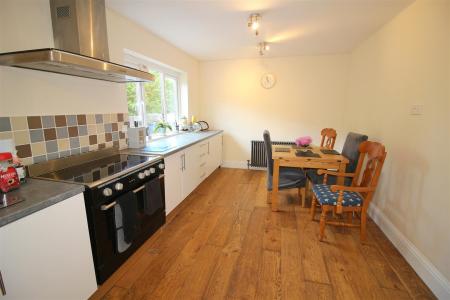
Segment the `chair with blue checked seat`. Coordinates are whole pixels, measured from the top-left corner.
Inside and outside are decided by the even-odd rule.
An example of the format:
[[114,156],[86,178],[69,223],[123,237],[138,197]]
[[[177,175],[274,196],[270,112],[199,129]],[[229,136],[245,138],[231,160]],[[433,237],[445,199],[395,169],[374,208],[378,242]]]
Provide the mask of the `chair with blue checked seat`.
[[[303,170],[299,168],[285,167],[280,167],[279,172],[279,184],[278,186],[279,190],[290,189],[297,188],[300,199],[305,199],[305,194],[306,176]],[[269,131],[265,130],[263,134],[264,142],[266,151],[267,167],[267,202],[271,204],[271,194],[273,186],[273,176],[274,162],[272,158],[272,145]]]
[[[349,227],[360,227],[360,240],[365,242],[366,234],[367,210],[375,192],[384,162],[386,155],[385,147],[381,144],[377,142],[366,141],[360,144],[359,149],[360,154],[356,168],[355,173],[339,173],[334,171],[322,170],[318,171],[319,175],[324,175],[324,184],[315,184],[313,187],[313,196],[311,208],[311,219],[314,220],[317,204],[321,207],[320,226],[320,232],[319,239],[323,241],[326,224]],[[327,185],[327,179],[328,175],[340,177],[352,178],[352,186],[338,185]],[[352,217],[353,213],[360,213],[360,222],[355,224]],[[328,218],[328,212],[334,212],[337,218]],[[347,213],[348,218],[339,218],[343,213]],[[364,163],[366,163],[363,172],[362,170]]]

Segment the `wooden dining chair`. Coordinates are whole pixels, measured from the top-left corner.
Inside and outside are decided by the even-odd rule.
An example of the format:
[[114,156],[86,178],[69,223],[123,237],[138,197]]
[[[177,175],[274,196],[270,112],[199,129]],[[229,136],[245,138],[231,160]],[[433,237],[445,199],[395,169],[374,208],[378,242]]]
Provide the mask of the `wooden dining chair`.
[[[360,237],[361,241],[366,241],[366,235],[367,210],[374,195],[385,159],[386,155],[385,147],[381,144],[377,142],[365,141],[359,146],[360,156],[355,173],[341,173],[325,170],[319,170],[319,174],[324,174],[324,179],[323,184],[317,184],[313,186],[313,196],[311,208],[311,219],[314,220],[317,204],[321,207],[320,226],[320,233],[319,238],[322,242],[327,224],[338,226],[353,227],[360,227]],[[339,177],[345,177],[352,178],[352,186],[334,185],[327,185],[327,175],[333,175]],[[327,219],[328,212],[333,211],[335,216],[339,216],[347,212],[347,218],[331,219]],[[353,213],[360,213],[360,222],[355,224],[353,221]],[[361,170],[365,162],[365,167],[363,171]]]
[[323,147],[332,150],[334,149],[335,142],[337,135],[337,133],[335,129],[331,128],[325,128],[321,130],[321,135],[322,137],[320,147]]

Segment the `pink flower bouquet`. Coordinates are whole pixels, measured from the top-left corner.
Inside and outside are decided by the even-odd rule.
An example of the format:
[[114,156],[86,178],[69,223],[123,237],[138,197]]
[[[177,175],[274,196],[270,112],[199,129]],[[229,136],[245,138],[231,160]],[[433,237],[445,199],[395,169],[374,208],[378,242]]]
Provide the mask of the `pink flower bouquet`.
[[304,137],[300,137],[295,140],[295,144],[298,146],[300,146],[305,147],[310,145],[312,141],[312,138],[309,136],[302,136]]

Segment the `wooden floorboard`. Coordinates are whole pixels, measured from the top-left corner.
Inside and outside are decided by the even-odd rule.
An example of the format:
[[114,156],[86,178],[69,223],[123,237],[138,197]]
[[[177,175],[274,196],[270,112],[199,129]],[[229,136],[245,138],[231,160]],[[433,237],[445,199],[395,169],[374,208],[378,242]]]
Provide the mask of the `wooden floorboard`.
[[218,169],[208,178],[180,205],[168,217],[167,223],[154,235],[92,295],[91,299],[395,299],[435,299],[433,294],[376,225],[369,220],[367,244],[360,244],[358,229],[338,229],[328,226],[324,242],[318,242],[318,222],[310,221],[309,208],[300,208],[297,189],[280,192],[280,212],[273,213],[266,202],[266,174],[261,171],[232,169]]

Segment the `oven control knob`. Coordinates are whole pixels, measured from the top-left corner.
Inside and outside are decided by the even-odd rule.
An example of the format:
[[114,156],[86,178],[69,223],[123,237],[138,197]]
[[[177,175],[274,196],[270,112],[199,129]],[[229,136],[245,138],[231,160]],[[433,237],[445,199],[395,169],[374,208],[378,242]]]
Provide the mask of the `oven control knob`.
[[150,170],[146,170],[144,171],[145,175],[146,177],[147,175],[147,177],[151,175],[151,171]]
[[160,170],[161,168],[161,170],[165,168],[165,164],[164,163],[160,163],[158,166]]
[[123,190],[123,184],[121,183],[116,183],[114,187],[116,191],[120,191]]
[[144,179],[145,177],[145,173],[144,172],[140,172],[139,174],[138,172],[138,178],[140,179]]
[[112,195],[113,193],[112,189],[110,188],[105,188],[102,193],[103,193],[104,196],[108,197]]
[[149,172],[152,174],[156,173],[156,169],[152,167],[152,168],[149,169]]

